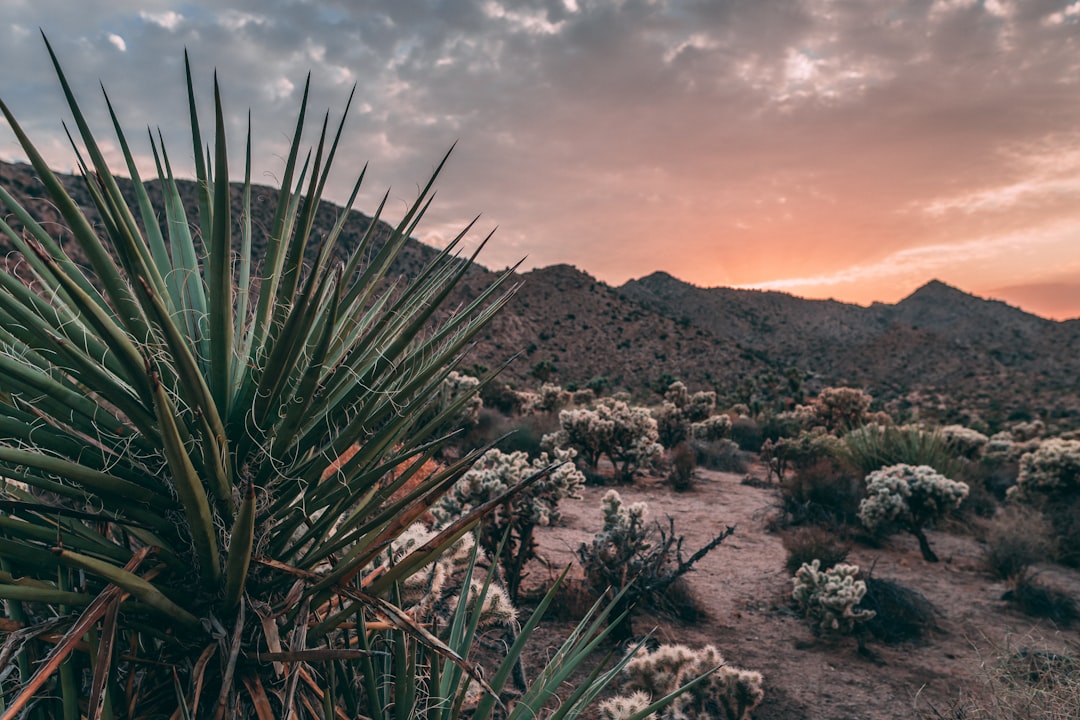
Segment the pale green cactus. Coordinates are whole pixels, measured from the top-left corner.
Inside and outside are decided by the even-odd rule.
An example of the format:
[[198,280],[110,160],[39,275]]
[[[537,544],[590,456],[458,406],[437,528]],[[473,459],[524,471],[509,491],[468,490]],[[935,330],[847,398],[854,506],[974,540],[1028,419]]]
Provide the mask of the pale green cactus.
[[761,673],[729,666],[716,648],[712,644],[697,649],[680,644],[660,645],[651,653],[642,646],[624,668],[625,687],[631,694],[619,696],[601,705],[601,717],[610,720],[624,720],[649,707],[650,702],[665,696],[673,690],[703,675],[708,675],[707,679],[697,684],[669,705],[650,716],[660,720],[748,720],[750,713],[764,698]]
[[1023,500],[1030,499],[1037,494],[1052,495],[1056,494],[1075,493],[1080,487],[1080,440],[1065,440],[1058,438],[1052,438],[1044,441],[1035,451],[1025,453],[1020,460],[1020,470],[1016,485],[1009,489],[1009,496]]
[[561,499],[575,496],[586,480],[573,463],[575,451],[556,449],[550,458],[545,452],[532,461],[522,450],[507,454],[493,448],[470,468],[432,510],[437,520],[445,524],[497,497],[553,464],[559,465],[520,492],[498,506],[482,520],[478,532],[482,547],[490,554],[495,555],[508,529],[511,533],[503,545],[500,560],[510,597],[516,601],[526,564],[536,556],[535,528],[555,524],[560,518],[558,505]]
[[951,480],[926,465],[917,466],[897,464],[870,473],[866,478],[866,497],[860,503],[858,515],[861,521],[873,533],[899,527],[917,537],[924,559],[935,563],[937,559],[923,531],[924,527],[959,506],[968,495],[970,489],[966,483]]
[[863,610],[856,607],[865,595],[867,587],[864,581],[857,579],[859,571],[858,565],[839,564],[822,572],[819,560],[815,559],[810,563],[804,563],[793,579],[794,586],[792,596],[800,610],[810,622],[815,632],[832,636],[853,634],[860,623],[873,619],[875,611]]

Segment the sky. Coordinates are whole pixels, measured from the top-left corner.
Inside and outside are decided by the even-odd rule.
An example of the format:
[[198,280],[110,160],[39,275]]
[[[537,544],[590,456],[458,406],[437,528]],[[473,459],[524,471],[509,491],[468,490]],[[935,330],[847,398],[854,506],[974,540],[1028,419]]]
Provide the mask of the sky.
[[[307,73],[312,72],[312,109],[337,119],[354,84],[356,92],[328,197],[342,202],[365,161],[370,167],[357,208],[370,214],[389,187],[388,218],[398,218],[446,151],[457,143],[437,186],[439,194],[416,236],[439,246],[480,214],[471,243],[498,228],[479,262],[496,270],[525,258],[525,269],[567,262],[613,285],[661,270],[699,286],[760,288],[866,304],[898,301],[932,278],[1055,319],[1080,317],[1080,0],[353,0],[228,0],[217,2],[98,0],[2,0],[5,23],[0,29],[0,95],[54,167],[69,172],[75,163],[59,120],[67,116],[38,28],[48,34],[94,127],[107,137],[109,126],[98,82],[103,83],[132,139],[160,127],[176,165],[191,168],[182,62],[185,47],[191,55],[204,123],[210,123],[213,72],[217,69],[225,102],[235,167],[241,167],[247,111],[252,110],[255,181],[276,185]],[[9,128],[0,126],[0,160],[23,158]],[[135,143],[142,166],[152,170],[149,143]]]

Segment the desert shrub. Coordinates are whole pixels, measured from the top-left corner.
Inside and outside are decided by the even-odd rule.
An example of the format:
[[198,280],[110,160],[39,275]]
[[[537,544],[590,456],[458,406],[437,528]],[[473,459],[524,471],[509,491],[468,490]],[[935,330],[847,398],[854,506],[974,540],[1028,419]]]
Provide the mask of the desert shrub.
[[1014,423],[1009,427],[1009,432],[1016,441],[1022,442],[1034,440],[1044,436],[1046,432],[1046,427],[1044,421],[1037,419],[1027,421],[1022,421]]
[[720,440],[724,438],[730,433],[732,426],[732,422],[729,416],[725,414],[720,414],[708,417],[700,421],[691,423],[689,427],[689,434],[692,439],[707,442],[711,442]]
[[673,381],[665,390],[663,394],[664,400],[679,408],[685,407],[689,403],[690,395],[688,388],[682,381]]
[[801,433],[797,438],[782,438],[774,443],[768,442],[762,447],[762,456],[769,465],[771,473],[776,474],[781,490],[782,508],[787,523],[797,525],[807,523],[847,524],[854,521],[862,495],[861,477],[843,461],[838,449],[840,440],[818,431]]
[[993,519],[986,533],[984,551],[984,562],[988,570],[999,579],[1009,579],[1024,574],[1031,565],[1055,557],[1057,550],[1057,543],[1051,526],[1043,514],[1031,508],[1020,505],[1013,505],[1000,510]]
[[918,592],[891,580],[867,576],[862,578],[866,586],[866,592],[860,604],[863,609],[876,613],[865,624],[866,631],[874,638],[886,643],[895,643],[919,640],[930,630],[936,627],[937,611],[927,598]]
[[1003,595],[1002,599],[1008,601],[1029,616],[1048,619],[1059,625],[1066,626],[1080,618],[1080,606],[1072,596],[1058,589],[1039,582],[1030,573],[1023,573],[1013,579],[1012,587]]
[[713,441],[707,441],[692,439],[689,444],[695,450],[698,466],[714,470],[725,472],[741,473],[746,471],[746,463],[737,444],[727,438]]
[[858,579],[859,569],[857,565],[839,564],[822,571],[820,560],[815,559],[809,563],[805,563],[795,572],[792,597],[801,613],[810,623],[815,633],[827,636],[854,635],[858,627],[874,616],[873,612],[857,607],[866,592],[866,583]]
[[603,526],[590,543],[582,543],[577,550],[588,583],[596,597],[611,597],[614,601],[614,617],[625,611],[625,617],[612,634],[617,638],[627,639],[633,635],[630,609],[639,605],[663,610],[666,591],[681,577],[693,569],[694,564],[734,532],[734,528],[728,527],[687,559],[683,557],[683,537],[676,535],[673,519],[669,517],[666,531],[658,522],[650,527],[646,521],[648,510],[647,504],[642,502],[624,505],[617,491],[609,490],[602,499]]
[[732,423],[729,434],[732,441],[736,442],[741,450],[755,452],[759,452],[762,445],[763,438],[760,426],[754,419],[746,415],[739,415]]
[[766,439],[775,441],[782,438],[794,437],[805,431],[809,431],[816,427],[823,427],[812,405],[796,405],[794,408],[777,413],[766,413],[761,421],[762,434]]
[[806,526],[784,534],[781,539],[787,553],[785,567],[789,574],[793,575],[805,564],[811,564],[815,559],[819,561],[819,566],[822,571],[826,571],[845,560],[850,550],[850,545],[837,536],[834,532],[819,526]]
[[505,453],[524,452],[531,458],[537,458],[545,449],[543,441],[546,436],[558,430],[558,419],[555,415],[542,413],[522,415],[511,419],[497,428],[500,432],[483,438],[487,442],[496,442],[495,447]]
[[497,498],[553,463],[562,463],[524,489],[503,502],[482,519],[478,535],[483,549],[494,557],[502,541],[502,554],[499,559],[504,572],[504,579],[512,600],[516,603],[527,562],[536,556],[535,528],[557,523],[560,518],[559,503],[564,498],[572,498],[584,483],[584,477],[573,463],[573,450],[557,450],[551,459],[544,453],[532,460],[523,452],[505,453],[493,448],[482,456],[460,479],[433,509],[437,519],[444,525]]
[[859,519],[872,532],[887,532],[898,527],[917,537],[924,560],[937,563],[937,557],[931,548],[923,530],[929,524],[960,505],[969,492],[967,484],[950,480],[930,467],[900,464],[886,467],[871,473],[866,478],[866,496],[859,504]]
[[814,401],[813,406],[818,419],[830,432],[842,432],[850,430],[862,424],[866,413],[872,401],[872,397],[864,391],[848,387],[827,387],[822,390]]
[[1027,500],[1038,494],[1059,497],[1078,494],[1080,490],[1080,441],[1053,438],[1043,442],[1036,451],[1025,453],[1020,460],[1019,473],[1016,486],[1009,493],[1010,497]]
[[668,479],[674,489],[681,492],[692,489],[694,482],[694,472],[697,462],[697,455],[693,448],[687,443],[683,442],[675,446],[669,453],[669,459],[671,466]]
[[931,467],[938,472],[949,477],[956,477],[963,465],[940,433],[915,425],[887,426],[868,424],[845,434],[840,449],[846,461],[865,475],[883,467],[900,464]]
[[585,387],[587,388],[574,390],[571,395],[571,400],[574,405],[579,406],[584,406],[595,402],[598,393],[591,387]]
[[640,646],[623,669],[626,694],[604,701],[599,707],[601,717],[610,720],[626,720],[649,707],[650,702],[666,696],[675,689],[703,675],[709,676],[652,717],[661,720],[681,720],[691,718],[703,720],[749,720],[751,712],[764,698],[761,673],[730,666],[713,645],[696,648],[676,644],[662,645],[651,651]]
[[979,457],[989,441],[989,437],[977,431],[958,424],[942,426],[939,431],[947,446],[960,456],[973,460]]
[[819,430],[813,431],[804,431],[793,437],[780,438],[776,440],[766,440],[761,447],[760,455],[772,474],[780,481],[791,471],[797,472],[816,463],[823,458],[836,458],[842,456],[840,440]]
[[653,416],[656,421],[659,442],[666,448],[672,448],[688,438],[690,428],[682,410],[670,402],[665,401],[661,406],[653,411]]
[[715,392],[711,391],[698,391],[691,395],[687,404],[683,409],[688,422],[693,423],[703,422],[712,416],[716,409],[717,398]]
[[[659,441],[666,447],[671,448],[693,436],[692,425],[709,420],[716,407],[716,393],[711,391],[703,391],[690,394],[685,385],[679,380],[669,386],[664,394],[664,403],[652,413],[658,424]],[[714,433],[716,438],[722,437],[724,430],[723,426],[724,420],[718,420],[707,428],[701,428],[701,431]]]
[[657,424],[646,408],[632,407],[623,401],[605,398],[598,403],[595,409],[583,409],[564,410],[559,414],[560,430],[544,439],[547,445],[553,447],[573,448],[595,473],[601,456],[607,456],[614,467],[617,481],[631,482],[637,472],[649,466],[662,456],[663,448],[658,442]]
[[539,390],[539,400],[534,410],[539,412],[554,413],[564,408],[573,402],[573,394],[556,384],[550,383],[543,383]]
[[521,412],[521,396],[507,384],[494,379],[482,385],[479,392],[484,407],[496,410],[507,416],[515,415]]
[[1072,567],[1080,567],[1080,498],[1072,498],[1067,501],[1049,503],[1044,510],[1044,514],[1049,521],[1058,540],[1058,553],[1056,558],[1059,563]]
[[1027,502],[1043,510],[1060,540],[1059,549],[1059,560],[1063,563],[1072,566],[1080,565],[1080,441],[1054,438],[1043,441],[1036,450],[1026,453],[1021,457],[1017,482],[1008,492],[1009,499]]

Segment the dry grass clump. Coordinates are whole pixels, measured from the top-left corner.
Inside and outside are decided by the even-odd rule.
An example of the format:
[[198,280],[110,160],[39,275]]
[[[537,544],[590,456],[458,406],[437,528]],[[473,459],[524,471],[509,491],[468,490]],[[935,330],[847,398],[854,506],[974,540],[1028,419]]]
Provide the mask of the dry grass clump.
[[1030,574],[1025,573],[1015,578],[1012,588],[1005,593],[1001,598],[1010,602],[1027,615],[1047,619],[1061,626],[1067,626],[1080,617],[1080,606],[1072,596],[1058,589],[1036,581]]
[[964,689],[957,699],[942,707],[921,698],[916,699],[916,717],[921,720],[1071,720],[1080,717],[1080,661],[1075,653],[1059,653],[1043,650],[1024,648],[1014,652],[1005,647],[983,662],[983,676],[978,687]]
[[854,523],[862,495],[861,484],[856,475],[830,457],[820,457],[781,479],[784,503],[783,508],[791,524],[796,525],[808,523]]
[[876,615],[865,624],[865,630],[873,637],[885,643],[895,643],[919,640],[929,631],[937,628],[936,619],[937,611],[931,602],[920,593],[894,581],[868,576],[864,578],[867,590],[860,604],[863,609],[873,611]]
[[676,492],[683,492],[692,490],[694,485],[694,471],[697,464],[697,454],[688,443],[684,441],[676,445],[670,450],[668,459],[672,467],[668,475],[668,480]]
[[1013,505],[999,511],[988,528],[985,540],[984,561],[988,572],[1001,579],[1008,579],[1020,576],[1033,564],[1054,557],[1057,551],[1057,542],[1051,526],[1041,512],[1027,506]]
[[792,576],[804,564],[809,564],[815,559],[820,560],[821,569],[826,570],[845,561],[851,547],[833,532],[821,526],[805,526],[784,534],[781,539],[787,553],[785,567]]

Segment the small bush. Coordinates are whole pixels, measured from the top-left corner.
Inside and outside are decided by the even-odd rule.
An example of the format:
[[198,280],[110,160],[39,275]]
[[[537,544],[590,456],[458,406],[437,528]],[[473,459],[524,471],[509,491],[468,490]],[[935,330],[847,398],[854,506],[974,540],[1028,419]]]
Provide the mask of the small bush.
[[696,649],[681,645],[661,645],[651,652],[642,646],[621,672],[627,677],[625,686],[632,693],[603,702],[600,708],[601,717],[613,720],[625,720],[675,689],[702,675],[709,674],[708,678],[695,686],[657,713],[656,720],[682,720],[686,718],[705,720],[749,720],[751,711],[764,699],[761,674],[730,666],[712,645]]
[[737,443],[740,449],[745,451],[756,452],[760,451],[763,439],[762,433],[760,427],[756,421],[748,416],[742,415],[735,419],[732,423],[730,431],[730,438]]
[[780,480],[783,494],[783,510],[790,524],[823,523],[830,524],[839,523],[846,524],[854,522],[862,495],[861,483],[857,475],[841,463],[830,457],[821,457]]
[[698,458],[693,448],[687,443],[683,442],[675,446],[669,453],[671,468],[668,478],[674,490],[681,492],[691,490],[694,484],[694,472]]
[[927,598],[921,594],[894,581],[867,576],[863,578],[867,589],[860,606],[876,614],[865,625],[867,632],[876,639],[886,643],[894,643],[919,640],[930,630],[936,628],[936,610]]
[[872,401],[871,396],[863,391],[858,389],[846,387],[831,387],[823,389],[815,400],[813,406],[819,421],[831,431],[837,432],[849,430],[862,424],[866,413]]
[[1050,620],[1059,625],[1066,626],[1080,618],[1080,607],[1073,597],[1057,589],[1038,582],[1030,575],[1026,573],[1014,579],[1013,587],[1003,595],[1002,599],[1010,602],[1027,615]]
[[1058,550],[1057,561],[1070,567],[1080,567],[1080,497],[1076,497],[1049,504],[1043,512],[1053,528],[1055,534],[1058,538]]
[[729,415],[721,414],[708,417],[700,421],[691,423],[689,429],[690,437],[696,440],[708,442],[718,441],[726,437],[731,432],[732,422]]
[[961,425],[948,425],[940,428],[940,433],[948,446],[958,455],[970,459],[977,459],[982,453],[989,441],[989,437],[977,431]]
[[737,444],[727,438],[713,441],[704,441],[695,439],[690,441],[690,446],[695,450],[698,466],[723,472],[741,473],[746,471],[746,463]]
[[792,576],[805,564],[810,564],[817,558],[822,570],[827,570],[844,561],[850,550],[850,546],[839,538],[836,534],[822,527],[816,526],[807,526],[785,534],[782,538],[782,542],[787,552],[785,567]]
[[1033,564],[1055,557],[1057,544],[1050,524],[1041,513],[1029,507],[1014,505],[1001,510],[992,521],[985,538],[984,561],[988,570],[1001,580],[1020,576]]
[[1025,453],[1021,458],[1019,473],[1016,486],[1009,491],[1009,496],[1021,499],[1029,499],[1035,495],[1057,496],[1074,495],[1080,490],[1080,440],[1063,440],[1056,437],[1043,442],[1034,452]]
[[1061,541],[1059,549],[1061,562],[1071,566],[1080,566],[1080,440],[1065,440],[1058,438],[1052,438],[1042,442],[1038,448],[1023,455],[1020,460],[1019,473],[1016,485],[1008,490],[1008,497],[1030,503],[1043,510]]

